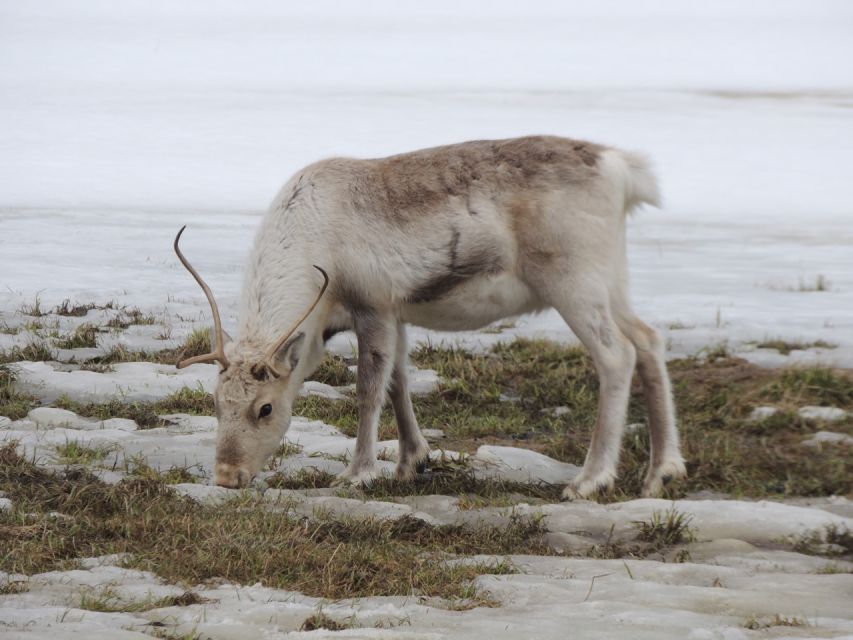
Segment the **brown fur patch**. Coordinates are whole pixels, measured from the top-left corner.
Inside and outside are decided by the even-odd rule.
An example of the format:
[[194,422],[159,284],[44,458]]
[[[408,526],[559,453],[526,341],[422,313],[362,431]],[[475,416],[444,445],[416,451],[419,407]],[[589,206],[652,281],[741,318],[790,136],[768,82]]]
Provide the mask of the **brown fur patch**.
[[386,214],[396,217],[433,208],[455,197],[467,197],[471,192],[492,193],[521,188],[539,188],[586,180],[597,175],[595,168],[600,154],[604,147],[588,142],[548,136],[534,136],[506,140],[474,141],[422,150],[370,161],[366,165],[359,161],[360,175],[350,188],[355,204],[373,209],[378,198]]
[[216,462],[238,466],[242,463],[243,453],[242,449],[236,437],[232,435],[225,435],[216,448]]

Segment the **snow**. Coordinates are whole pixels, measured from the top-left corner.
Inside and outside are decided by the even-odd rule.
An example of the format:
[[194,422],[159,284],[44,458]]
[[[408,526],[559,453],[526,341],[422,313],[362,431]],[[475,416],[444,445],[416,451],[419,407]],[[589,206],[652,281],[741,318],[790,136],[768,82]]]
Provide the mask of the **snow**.
[[552,484],[566,484],[580,472],[580,468],[575,465],[560,462],[534,451],[512,447],[488,445],[481,445],[469,463],[474,468],[476,477],[497,478],[520,482],[542,482]]
[[[551,132],[646,151],[656,164],[666,200],[662,211],[643,211],[629,221],[628,247],[636,311],[665,335],[671,358],[721,345],[763,367],[818,363],[853,368],[853,280],[849,194],[853,145],[853,88],[846,60],[853,59],[853,4],[841,0],[686,3],[669,0],[584,2],[358,2],[123,2],[0,2],[0,303],[0,326],[23,327],[30,320],[15,311],[39,297],[47,309],[63,300],[125,304],[156,313],[157,324],[99,336],[97,349],[59,350],[61,361],[101,354],[113,346],[152,350],[175,347],[196,326],[210,324],[206,301],[170,251],[175,231],[186,222],[185,252],[216,291],[227,329],[233,330],[243,265],[258,219],[280,185],[300,166],[329,155],[375,156],[468,139]],[[477,580],[502,606],[458,613],[407,596],[330,602],[256,585],[197,587],[210,603],[130,614],[79,610],[80,590],[113,585],[130,599],[177,592],[151,574],[117,568],[118,558],[87,562],[78,570],[28,577],[29,592],[0,596],[3,636],[51,640],[57,637],[144,638],[150,622],[178,623],[177,632],[220,638],[290,637],[316,609],[359,627],[340,634],[352,638],[560,638],[564,637],[730,639],[761,637],[853,637],[853,564],[791,552],[783,538],[853,524],[853,504],[845,498],[808,498],[793,504],[728,500],[637,500],[607,505],[585,502],[460,510],[455,496],[418,496],[387,502],[357,500],[320,490],[297,493],[264,488],[255,486],[274,509],[286,502],[308,517],[319,510],[337,517],[419,517],[434,523],[504,522],[516,513],[544,516],[550,544],[579,550],[633,533],[633,522],[674,507],[690,516],[698,534],[687,563],[514,556],[519,575],[483,576]],[[15,422],[0,416],[0,440],[14,440],[41,464],[56,466],[55,446],[71,441],[115,447],[98,474],[110,482],[123,477],[121,460],[141,454],[153,468],[186,467],[204,481],[212,468],[215,419],[174,414],[159,429],[135,430],[133,421],[95,421],[47,407]],[[212,389],[216,367],[126,363],[100,374],[57,363],[20,362],[20,386],[49,403],[63,393],[77,400],[156,400],[184,387]],[[279,462],[277,470],[342,470],[354,442],[332,426],[295,417],[285,440],[303,449]],[[531,451],[485,445],[464,461],[479,473],[527,481],[565,482],[577,469]],[[476,350],[520,336],[574,340],[561,318],[551,312],[507,322],[489,332],[450,334],[412,330],[411,341],[456,342]],[[189,482],[175,488],[201,501],[225,501],[240,492]],[[44,317],[64,333],[85,322],[103,323],[117,312],[93,309],[85,318]],[[747,619],[770,620],[776,615],[804,618],[808,627],[746,630]],[[829,344],[783,353],[757,345],[776,338]],[[822,431],[803,443],[811,446],[849,444],[849,435]],[[27,343],[34,336],[26,327],[16,335],[0,333],[0,350]],[[428,393],[438,382],[435,372],[415,371],[414,390]],[[354,336],[340,333],[328,346],[336,353],[352,356]],[[336,398],[348,391],[310,382],[302,391]],[[387,441],[380,467],[390,474],[397,442]],[[831,421],[837,412],[825,407],[806,411],[808,419]],[[769,418],[771,406],[752,417]]]
[[825,444],[834,444],[848,446],[853,446],[853,436],[842,433],[826,431],[819,431],[801,443],[802,445],[812,447],[819,447]]
[[836,422],[845,419],[849,413],[844,410],[836,407],[822,406],[806,406],[799,408],[798,413],[802,418],[809,420],[817,420],[829,422]]
[[[803,362],[853,366],[853,278],[848,199],[853,132],[851,84],[843,60],[853,58],[853,6],[840,0],[741,3],[733,0],[690,6],[673,0],[599,3],[455,3],[443,0],[423,6],[381,0],[349,6],[330,3],[204,3],[125,2],[119,12],[102,3],[42,2],[2,4],[0,58],[15,61],[0,67],[0,311],[4,316],[39,294],[44,302],[114,300],[166,312],[179,337],[187,328],[183,322],[208,318],[201,294],[171,253],[171,239],[181,224],[188,223],[184,250],[214,287],[232,330],[243,265],[259,215],[283,182],[300,166],[329,155],[375,156],[459,140],[543,132],[582,137],[648,152],[659,169],[665,197],[665,210],[643,212],[628,224],[633,294],[639,314],[664,331],[674,356],[724,342],[762,365]],[[416,339],[454,340],[483,345],[519,334],[572,340],[561,318],[549,313],[522,320],[499,335],[414,333]],[[770,338],[824,340],[837,348],[798,350],[787,356],[751,344]],[[829,291],[806,291],[820,275]]]

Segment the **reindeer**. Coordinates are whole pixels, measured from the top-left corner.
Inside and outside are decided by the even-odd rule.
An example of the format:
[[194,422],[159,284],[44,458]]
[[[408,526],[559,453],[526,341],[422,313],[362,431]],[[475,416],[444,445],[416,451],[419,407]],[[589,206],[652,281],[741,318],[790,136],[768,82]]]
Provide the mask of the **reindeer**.
[[338,483],[366,484],[376,477],[376,440],[380,413],[388,392],[398,425],[399,447],[396,478],[412,479],[430,451],[418,426],[408,390],[406,323],[442,331],[478,329],[502,318],[555,308],[592,356],[600,384],[597,422],[582,471],[563,491],[564,499],[587,498],[614,485],[633,371],[637,364],[649,417],[651,453],[642,495],[656,496],[665,482],[685,475],[662,340],[632,312],[628,297],[625,227],[627,214],[643,203],[658,205],[658,188],[646,160],[640,155],[583,141],[541,136],[492,141],[474,141],[377,159],[328,158],[300,170],[278,193],[257,232],[241,295],[238,339],[234,342],[223,330],[214,295],[178,248],[183,227],[173,242],[177,255],[202,288],[210,304],[214,322],[214,351],[179,362],[178,369],[199,362],[218,362],[219,376],[214,396],[218,425],[214,481],[224,487],[246,487],[278,446],[291,421],[291,406],[305,378],[319,365],[326,341],[339,331],[354,330],[358,346],[357,397],[359,420],[354,458],[338,478]]

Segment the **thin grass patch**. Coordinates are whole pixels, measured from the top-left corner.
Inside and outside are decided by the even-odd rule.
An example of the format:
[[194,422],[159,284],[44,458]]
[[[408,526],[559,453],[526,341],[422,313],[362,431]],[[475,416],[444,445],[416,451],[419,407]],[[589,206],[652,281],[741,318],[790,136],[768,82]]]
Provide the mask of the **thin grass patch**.
[[36,398],[30,395],[16,391],[14,385],[18,374],[12,366],[5,364],[0,364],[0,416],[4,416],[13,420],[17,420],[25,417],[30,410],[38,406],[39,402]]
[[84,324],[77,327],[72,334],[57,340],[54,343],[57,348],[64,349],[87,348],[93,348],[97,347],[97,337],[99,330],[96,326],[88,324]]
[[204,476],[204,469],[198,465],[172,466],[166,470],[159,470],[149,466],[143,454],[130,457],[124,459],[124,471],[129,476],[160,482],[167,484],[196,483]]
[[4,322],[4,323],[0,324],[0,334],[11,335],[16,335],[20,332],[21,328],[20,326],[10,326]]
[[53,309],[52,313],[57,315],[69,317],[84,317],[90,311],[98,307],[95,303],[71,303],[70,299],[65,299],[58,306]]
[[157,318],[151,313],[145,313],[136,307],[125,308],[120,308],[118,313],[108,321],[106,326],[112,329],[126,329],[133,325],[151,325],[156,324]]
[[471,500],[478,500],[484,503],[492,503],[496,506],[503,502],[511,503],[519,497],[536,502],[556,502],[560,500],[562,487],[544,483],[523,483],[492,479],[484,479],[476,478],[472,471],[462,468],[420,475],[407,482],[391,478],[378,478],[362,489],[365,496],[374,499],[388,499],[404,496],[431,495],[446,495],[459,496]]
[[337,356],[327,353],[316,370],[309,377],[311,380],[323,383],[335,387],[347,386],[355,381],[355,375],[349,370],[347,361]]
[[103,402],[92,402],[86,403],[73,400],[68,395],[62,395],[54,402],[54,406],[71,411],[81,416],[94,418],[102,421],[112,418],[121,418],[134,420],[140,428],[152,428],[162,426],[162,421],[158,415],[154,404],[134,401],[128,402],[118,398]]
[[805,554],[829,557],[840,557],[853,556],[853,532],[844,525],[827,525],[823,530],[817,530],[790,537],[787,541],[792,547],[794,551]]
[[664,512],[654,511],[650,521],[638,521],[634,523],[638,530],[637,540],[648,543],[653,549],[657,550],[676,545],[695,541],[695,533],[689,526],[692,516],[679,512],[674,507]]
[[147,598],[140,601],[128,600],[122,597],[115,587],[110,586],[100,589],[87,589],[81,595],[78,608],[90,611],[110,613],[124,612],[129,613],[139,613],[167,607],[186,606],[207,603],[211,601],[192,591],[186,591],[180,594],[158,598]]
[[266,485],[270,488],[276,489],[299,490],[325,488],[331,487],[336,477],[334,474],[318,469],[309,469],[303,468],[291,473],[285,473],[279,472],[267,478]]
[[119,450],[118,445],[101,445],[93,446],[87,445],[75,440],[70,440],[63,444],[56,445],[56,451],[60,462],[72,465],[89,465],[104,460],[111,454]]
[[339,631],[357,627],[355,615],[349,617],[341,621],[333,618],[327,615],[320,609],[305,620],[300,627],[300,631],[312,631],[322,629],[333,631]]
[[73,400],[66,395],[61,396],[53,403],[57,407],[75,412],[79,415],[104,420],[117,417],[134,420],[141,429],[152,428],[164,426],[164,422],[159,416],[164,414],[183,413],[194,415],[212,415],[214,411],[212,396],[200,387],[194,389],[185,387],[152,404],[134,401],[130,402],[117,398],[104,402],[96,402],[84,403]]
[[183,344],[175,348],[156,351],[147,351],[131,350],[121,345],[114,346],[105,354],[92,359],[88,362],[108,365],[124,362],[148,362],[175,365],[182,360],[211,352],[210,331],[206,328],[200,329],[194,329],[192,333],[188,335]]
[[764,629],[774,627],[802,627],[809,626],[808,622],[804,619],[800,618],[784,616],[780,614],[776,614],[770,618],[765,616],[759,617],[754,615],[747,619],[743,626],[747,629],[754,630]]
[[38,340],[32,340],[23,347],[16,346],[6,350],[0,350],[0,364],[24,361],[39,362],[56,360],[56,354],[45,342]]
[[37,296],[32,303],[25,303],[19,308],[19,312],[23,315],[34,317],[41,317],[47,315],[48,312],[42,307],[41,299]]
[[784,355],[789,355],[792,351],[799,350],[805,350],[813,348],[835,349],[838,345],[829,343],[823,340],[819,340],[811,342],[803,342],[778,339],[771,340],[766,340],[757,344],[757,348],[773,349]]

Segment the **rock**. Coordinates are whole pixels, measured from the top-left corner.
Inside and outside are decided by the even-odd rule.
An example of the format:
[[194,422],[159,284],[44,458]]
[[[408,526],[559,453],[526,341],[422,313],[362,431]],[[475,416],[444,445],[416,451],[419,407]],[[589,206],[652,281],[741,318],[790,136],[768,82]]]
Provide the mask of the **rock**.
[[770,406],[760,406],[753,409],[747,418],[748,421],[753,422],[757,422],[762,421],[774,415],[779,411],[776,407]]
[[818,448],[824,444],[848,446],[853,446],[853,437],[843,433],[824,431],[820,431],[802,442],[802,446]]
[[847,412],[842,409],[836,407],[804,406],[799,409],[798,413],[802,418],[810,420],[818,420],[830,422],[838,421],[846,418]]
[[12,507],[12,501],[9,499],[4,497],[0,499],[0,512],[6,511],[10,511]]
[[553,484],[566,484],[580,472],[580,468],[574,465],[561,462],[531,450],[502,446],[483,445],[479,447],[476,453],[470,460],[470,464],[475,470],[475,474],[479,477],[492,478],[496,477],[506,480],[521,482],[543,482]]
[[[428,428],[424,429],[421,429],[421,432],[424,437],[432,440],[445,438],[445,434],[443,430],[439,429],[433,429]],[[0,421],[0,427],[2,424]]]
[[12,422],[13,421],[9,418],[4,416],[0,416],[0,429],[5,428],[11,424]]

